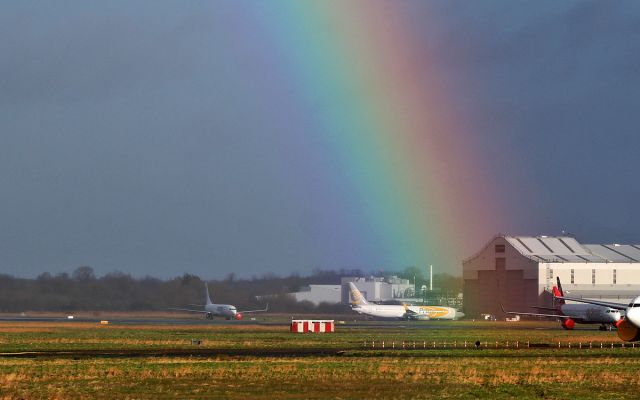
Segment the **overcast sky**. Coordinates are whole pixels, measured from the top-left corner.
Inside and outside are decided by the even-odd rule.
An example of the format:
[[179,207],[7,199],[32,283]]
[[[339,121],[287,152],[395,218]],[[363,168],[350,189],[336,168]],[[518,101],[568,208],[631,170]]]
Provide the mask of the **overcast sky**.
[[[314,126],[290,129],[313,120],[301,117],[285,86],[269,85],[277,76],[286,48],[277,48],[254,27],[268,22],[256,10],[259,3],[228,1],[191,2],[125,1],[2,2],[0,10],[0,272],[29,277],[45,271],[57,273],[89,264],[100,274],[118,270],[140,276],[172,277],[187,272],[207,278],[221,278],[232,272],[240,276],[308,272],[314,269],[404,267],[411,260],[391,261],[380,249],[360,243],[357,234],[367,218],[347,203],[330,174],[317,173],[332,161],[318,155]],[[475,153],[486,160],[486,175],[495,177],[507,205],[505,225],[490,227],[461,258],[476,251],[497,232],[528,235],[571,233],[584,243],[640,243],[638,208],[640,197],[640,1],[417,1],[398,3],[406,9],[414,43],[422,43],[437,55],[424,68],[436,68],[481,140]],[[287,8],[284,2],[271,2],[273,14]],[[361,7],[377,7],[376,1],[361,3]],[[384,57],[386,48],[376,49]]]

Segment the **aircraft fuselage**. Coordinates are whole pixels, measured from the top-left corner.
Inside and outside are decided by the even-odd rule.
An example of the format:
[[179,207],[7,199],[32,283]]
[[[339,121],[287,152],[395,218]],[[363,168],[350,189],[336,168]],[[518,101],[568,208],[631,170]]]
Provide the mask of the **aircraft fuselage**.
[[236,318],[238,313],[236,307],[232,305],[226,304],[207,304],[204,308],[207,313],[207,318],[211,319],[212,317],[217,316],[232,319]]
[[582,304],[564,304],[559,308],[562,314],[571,318],[577,322],[584,323],[611,324],[617,323],[621,318],[620,311],[608,307],[598,306],[593,306]]

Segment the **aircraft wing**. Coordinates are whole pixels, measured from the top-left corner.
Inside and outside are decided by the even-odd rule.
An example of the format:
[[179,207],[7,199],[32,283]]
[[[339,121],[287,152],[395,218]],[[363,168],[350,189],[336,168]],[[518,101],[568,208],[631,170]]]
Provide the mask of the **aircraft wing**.
[[407,304],[403,303],[402,304],[402,305],[406,314],[409,315],[413,315],[418,314],[415,311],[411,310]]
[[560,299],[578,302],[589,304],[597,305],[619,310],[626,310],[629,306],[626,304],[607,302],[599,301],[595,300],[578,298],[564,296],[562,297],[554,297]]
[[254,310],[238,311],[238,313],[243,313],[241,314],[247,313],[264,312],[268,311],[268,303],[267,303],[265,308],[264,309]]
[[186,309],[182,308],[168,308],[168,310],[181,311],[191,312],[204,313],[206,314],[210,312],[203,310]]
[[422,314],[415,311],[410,308],[407,304],[403,303],[402,305],[404,308],[405,313],[403,317],[405,318],[417,320],[430,320],[430,318],[428,314]]
[[554,311],[558,310],[555,308],[549,307],[533,306],[529,306],[532,308],[540,310],[545,310]]
[[534,316],[544,317],[555,318],[563,318],[567,319],[572,317],[562,315],[554,314],[531,313],[525,312],[520,312],[506,311],[501,304],[501,308],[504,313],[509,314],[517,315]]

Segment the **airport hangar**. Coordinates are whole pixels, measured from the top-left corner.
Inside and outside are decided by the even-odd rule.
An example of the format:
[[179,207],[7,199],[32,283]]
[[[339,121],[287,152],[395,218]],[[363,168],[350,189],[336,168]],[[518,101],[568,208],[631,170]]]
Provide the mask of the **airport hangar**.
[[501,303],[507,310],[532,311],[531,306],[552,307],[552,297],[550,293],[559,276],[565,295],[624,303],[629,301],[640,294],[640,245],[602,244],[581,244],[575,238],[567,236],[554,237],[548,236],[529,237],[497,235],[481,250],[473,256],[463,261],[464,295],[464,313],[471,318],[478,318],[482,314],[502,315],[500,308]]

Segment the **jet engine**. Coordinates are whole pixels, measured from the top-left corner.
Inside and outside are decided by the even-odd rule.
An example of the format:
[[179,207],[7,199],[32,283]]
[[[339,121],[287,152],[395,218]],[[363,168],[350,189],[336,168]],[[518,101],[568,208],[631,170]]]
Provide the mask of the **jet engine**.
[[567,318],[562,321],[562,327],[566,330],[573,330],[575,326],[575,322],[573,319]]
[[632,324],[627,320],[623,319],[617,325],[617,332],[620,339],[624,341],[631,342],[640,340],[640,329],[636,326]]

